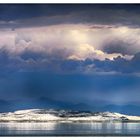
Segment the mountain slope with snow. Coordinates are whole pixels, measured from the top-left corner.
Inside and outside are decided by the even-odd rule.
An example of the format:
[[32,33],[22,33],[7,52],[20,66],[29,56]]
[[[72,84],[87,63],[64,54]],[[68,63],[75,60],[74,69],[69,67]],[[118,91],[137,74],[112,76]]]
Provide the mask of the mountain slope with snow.
[[57,110],[49,109],[51,110],[39,109],[32,109],[28,110],[22,110],[13,112],[5,113],[0,113],[0,122],[12,122],[10,121],[19,122],[43,122],[52,121],[69,122],[78,122],[76,121],[84,122],[89,121],[93,122],[100,121],[136,121],[140,121],[140,116],[132,116],[124,115],[119,113],[105,112],[97,112],[79,111],[73,111]]

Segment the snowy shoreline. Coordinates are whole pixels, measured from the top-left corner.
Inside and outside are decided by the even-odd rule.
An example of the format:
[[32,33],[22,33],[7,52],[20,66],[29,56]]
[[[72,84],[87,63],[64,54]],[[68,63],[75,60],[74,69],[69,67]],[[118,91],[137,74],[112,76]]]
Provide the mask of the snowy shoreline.
[[42,109],[31,109],[29,110],[23,110],[12,112],[4,113],[0,113],[0,123],[13,122],[55,122],[66,123],[71,122],[69,123],[76,122],[97,122],[140,122],[140,116],[131,116],[118,113],[110,112],[97,112],[79,111],[68,111],[64,110]]

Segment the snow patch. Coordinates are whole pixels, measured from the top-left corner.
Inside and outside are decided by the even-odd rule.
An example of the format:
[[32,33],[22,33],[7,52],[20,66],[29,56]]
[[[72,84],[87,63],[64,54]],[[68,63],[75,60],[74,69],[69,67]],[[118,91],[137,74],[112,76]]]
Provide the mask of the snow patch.
[[28,122],[32,121],[33,122],[39,122],[56,121],[62,121],[66,122],[71,121],[140,121],[140,116],[134,116],[124,115],[119,113],[105,112],[99,112],[97,113],[93,112],[75,111],[56,110],[51,109],[47,110],[43,109],[32,109],[28,110],[21,110],[13,112],[5,113],[0,113],[0,122],[7,122],[12,121]]

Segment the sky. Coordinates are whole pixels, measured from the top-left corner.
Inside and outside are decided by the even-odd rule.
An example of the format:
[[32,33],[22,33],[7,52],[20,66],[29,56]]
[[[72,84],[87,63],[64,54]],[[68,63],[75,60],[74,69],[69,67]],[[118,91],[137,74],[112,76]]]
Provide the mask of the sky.
[[34,108],[46,108],[65,109],[80,110],[103,111],[109,111],[135,115],[140,115],[140,60],[140,4],[55,4],[1,4],[0,7],[0,85],[0,112],[14,111],[14,110]]

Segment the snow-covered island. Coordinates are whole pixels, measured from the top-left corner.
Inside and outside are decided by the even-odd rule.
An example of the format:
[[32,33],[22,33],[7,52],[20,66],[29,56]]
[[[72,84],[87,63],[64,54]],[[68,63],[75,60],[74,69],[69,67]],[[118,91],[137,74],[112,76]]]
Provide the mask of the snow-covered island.
[[53,121],[58,122],[94,122],[111,121],[121,121],[132,122],[130,121],[140,122],[140,116],[134,116],[124,115],[119,113],[105,112],[97,112],[79,111],[67,111],[63,110],[43,109],[31,109],[29,110],[23,110],[12,112],[4,113],[0,113],[0,122],[49,122]]

